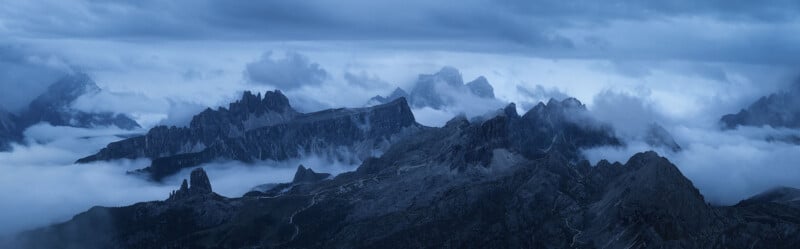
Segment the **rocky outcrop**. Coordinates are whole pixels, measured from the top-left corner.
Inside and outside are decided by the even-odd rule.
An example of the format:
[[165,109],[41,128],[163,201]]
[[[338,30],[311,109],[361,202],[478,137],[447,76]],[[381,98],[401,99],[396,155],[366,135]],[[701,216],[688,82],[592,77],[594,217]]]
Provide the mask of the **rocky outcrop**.
[[493,88],[486,78],[484,76],[480,76],[472,81],[466,84],[466,86],[470,91],[474,95],[483,98],[494,99],[495,97]]
[[404,97],[386,104],[366,108],[334,109],[311,113],[298,113],[289,106],[286,97],[278,91],[266,93],[264,97],[245,92],[241,100],[234,103],[227,109],[221,108],[216,111],[207,110],[195,117],[188,128],[166,127],[155,127],[146,135],[112,143],[95,155],[78,160],[83,163],[99,160],[146,157],[153,159],[151,166],[139,171],[159,180],[184,168],[192,167],[218,159],[236,160],[246,162],[261,160],[285,160],[306,155],[317,155],[341,161],[356,161],[365,159],[388,147],[391,141],[412,133],[422,128],[416,123]]
[[313,169],[307,168],[306,169],[303,165],[299,165],[296,173],[293,178],[292,183],[296,184],[299,183],[313,183],[330,177],[331,175],[327,173],[316,173]]
[[190,186],[189,191],[195,193],[204,194],[212,192],[210,181],[206,173],[201,167],[192,171],[190,175]]
[[186,179],[184,179],[179,189],[171,193],[167,201],[173,201],[205,196],[213,193],[212,190],[210,181],[205,171],[204,172],[203,168],[198,168],[190,172],[190,179],[188,183]]

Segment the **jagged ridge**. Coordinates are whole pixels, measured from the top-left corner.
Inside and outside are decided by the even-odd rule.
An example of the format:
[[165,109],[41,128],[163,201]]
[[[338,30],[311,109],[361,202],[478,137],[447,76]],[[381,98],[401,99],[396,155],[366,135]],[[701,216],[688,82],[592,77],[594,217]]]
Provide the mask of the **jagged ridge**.
[[[155,127],[146,135],[112,143],[95,155],[78,160],[79,164],[99,160],[146,157],[153,159],[152,165],[140,171],[148,174],[157,180],[177,172],[181,169],[195,166],[218,159],[225,159],[252,162],[256,160],[284,160],[311,154],[316,154],[340,160],[360,160],[374,155],[375,151],[387,147],[390,140],[419,128],[404,98],[385,104],[367,108],[347,109],[334,109],[304,114],[298,113],[291,108],[285,96],[278,91],[266,93],[264,98],[246,91],[241,100],[234,103],[227,109],[221,108],[216,111],[207,110],[196,116],[189,128],[165,127]],[[349,158],[353,154],[357,158]]]

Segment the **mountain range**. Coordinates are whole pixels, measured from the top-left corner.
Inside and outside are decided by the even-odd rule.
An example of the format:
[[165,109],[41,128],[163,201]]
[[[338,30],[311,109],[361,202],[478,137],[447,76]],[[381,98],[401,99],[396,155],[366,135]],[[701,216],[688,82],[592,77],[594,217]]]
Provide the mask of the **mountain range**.
[[[161,201],[144,202],[122,207],[94,207],[65,222],[22,233],[7,244],[10,248],[473,248],[791,248],[800,247],[800,189],[777,188],[752,197],[732,206],[712,206],[672,162],[654,152],[639,152],[623,163],[604,160],[591,164],[581,151],[598,146],[625,146],[610,125],[595,120],[585,105],[573,97],[540,103],[521,115],[513,102],[495,113],[470,119],[462,115],[454,117],[442,127],[427,127],[417,123],[411,109],[412,103],[403,95],[386,103],[362,108],[341,108],[309,113],[295,111],[282,91],[263,93],[244,92],[241,98],[226,107],[208,109],[194,116],[188,127],[155,127],[146,134],[112,143],[94,155],[79,160],[80,164],[101,160],[152,158],[151,166],[137,171],[157,181],[188,168],[191,176]],[[234,160],[251,163],[267,160],[279,161],[316,154],[332,160],[350,160],[361,164],[354,171],[333,175],[299,165],[292,182],[262,184],[240,197],[227,197],[214,193],[211,180],[201,165],[217,160]],[[680,147],[663,127],[653,123],[644,139],[649,143],[680,151]],[[419,78],[435,78],[432,82],[459,82],[460,74],[445,71]]]
[[378,154],[390,145],[392,141],[425,128],[417,124],[404,98],[380,105],[367,108],[348,108],[332,109],[310,113],[301,113],[294,110],[285,95],[278,90],[255,95],[248,91],[244,92],[241,99],[230,104],[228,108],[208,109],[194,116],[188,127],[172,127],[160,126],[152,128],[147,134],[112,143],[94,155],[79,159],[78,164],[101,160],[148,158],[152,159],[151,166],[137,171],[157,180],[175,173],[184,168],[189,168],[217,160],[234,160],[251,163],[256,161],[271,160],[279,161],[310,155],[320,156],[331,160],[357,162]]
[[492,118],[474,122],[458,116],[443,127],[420,129],[412,136],[405,136],[395,142],[379,156],[366,159],[356,170],[332,177],[300,166],[292,182],[274,185],[232,199],[214,193],[209,178],[202,168],[193,169],[189,179],[163,201],[145,202],[123,207],[95,207],[66,222],[22,233],[12,245],[27,248],[48,248],[67,245],[78,248],[488,248],[796,248],[800,243],[800,209],[795,205],[799,190],[784,188],[753,197],[734,206],[712,207],[674,164],[653,152],[637,153],[625,163],[601,161],[591,166],[575,149],[618,142],[601,126],[589,125],[574,111],[583,109],[578,100],[568,99],[540,105],[519,117],[512,105]]
[[[321,156],[332,160],[357,163],[372,157],[378,156],[395,142],[404,138],[416,136],[421,132],[432,128],[417,124],[406,99],[402,97],[385,104],[362,108],[339,108],[310,113],[299,113],[291,107],[287,97],[278,90],[267,92],[263,96],[246,91],[239,100],[230,104],[228,108],[208,109],[194,116],[188,127],[154,127],[147,134],[111,143],[96,154],[77,160],[78,164],[102,160],[148,158],[153,160],[150,166],[137,171],[155,180],[160,180],[181,170],[217,160],[234,160],[250,163],[267,160],[281,161],[308,155]],[[580,149],[596,146],[618,146],[623,144],[613,134],[612,128],[591,118],[585,106],[573,97],[563,101],[552,101],[540,104],[521,116],[517,114],[515,105],[511,104],[499,112],[504,119],[495,120],[495,132],[505,132],[505,136],[496,142],[508,145],[533,158],[540,157],[553,149],[558,149],[571,157],[577,157]],[[471,159],[487,160],[492,148],[482,148],[477,151],[455,151],[454,153],[468,154]],[[450,122],[468,122],[464,116]],[[483,138],[471,138],[479,142]],[[531,137],[522,141],[521,137]]]

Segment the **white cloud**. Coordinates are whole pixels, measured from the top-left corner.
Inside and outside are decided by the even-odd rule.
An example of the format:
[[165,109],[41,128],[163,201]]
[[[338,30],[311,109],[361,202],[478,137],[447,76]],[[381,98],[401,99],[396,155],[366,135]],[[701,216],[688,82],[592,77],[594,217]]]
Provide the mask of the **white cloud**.
[[778,130],[770,128],[747,128],[729,131],[720,131],[712,128],[698,127],[690,127],[679,125],[673,128],[673,134],[681,143],[683,151],[675,153],[658,148],[652,148],[643,143],[634,141],[624,148],[610,147],[602,147],[585,150],[584,153],[593,164],[602,159],[624,162],[635,153],[648,150],[653,150],[666,157],[681,170],[710,202],[720,205],[732,205],[743,199],[777,186],[800,187],[800,164],[800,145],[775,141],[770,143],[764,138],[771,135],[800,135],[800,131],[786,130]]
[[[84,164],[72,164],[78,158],[94,153],[108,143],[120,139],[114,135],[128,132],[113,128],[95,130],[67,127],[55,127],[41,123],[26,130],[26,139],[33,143],[29,146],[15,145],[13,152],[0,152],[0,221],[0,236],[67,220],[74,215],[87,210],[93,206],[124,206],[139,202],[166,199],[171,191],[178,188],[182,179],[188,179],[190,169],[184,170],[159,184],[125,172],[149,166],[150,160],[122,160]],[[237,162],[213,163],[201,165],[208,173],[215,192],[230,197],[239,197],[258,184],[290,182],[298,165],[302,164],[317,171],[336,174],[356,169],[357,164],[341,163],[311,156],[305,158],[280,162],[267,161],[248,164]]]

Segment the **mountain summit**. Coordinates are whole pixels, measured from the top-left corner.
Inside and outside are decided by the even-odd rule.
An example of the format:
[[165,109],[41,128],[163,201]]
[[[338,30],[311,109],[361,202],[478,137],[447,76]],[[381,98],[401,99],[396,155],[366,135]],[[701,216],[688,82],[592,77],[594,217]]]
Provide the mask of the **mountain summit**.
[[724,129],[734,129],[739,126],[764,126],[766,125],[778,128],[782,127],[787,128],[800,128],[800,81],[785,91],[775,93],[762,97],[746,108],[741,110],[735,114],[724,115],[720,120]]
[[435,109],[443,109],[450,105],[454,104],[459,98],[465,96],[484,99],[495,99],[494,90],[485,77],[481,76],[470,82],[465,84],[461,74],[459,70],[453,67],[444,67],[437,72],[432,74],[420,74],[412,89],[409,94],[401,88],[397,88],[386,97],[378,95],[369,100],[368,104],[380,104],[389,102],[402,97],[407,97],[411,106],[415,108],[420,108],[427,107]]
[[101,89],[96,84],[88,75],[81,73],[66,76],[49,86],[45,93],[33,100],[25,113],[21,115],[20,122],[26,127],[41,122],[46,122],[56,126],[69,126],[87,128],[102,126],[116,126],[123,129],[133,129],[141,127],[135,121],[122,114],[115,114],[110,112],[92,113],[76,110],[71,107],[72,103],[78,98],[84,95],[100,93]]
[[102,91],[90,77],[83,73],[75,73],[61,78],[49,86],[46,91],[33,100],[18,116],[0,109],[0,151],[9,150],[11,142],[23,143],[23,131],[30,126],[43,122],[56,126],[66,126],[84,128],[114,126],[124,129],[131,130],[140,127],[138,123],[124,114],[116,114],[109,112],[92,113],[74,109],[72,105],[79,97],[98,93]]

